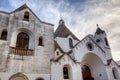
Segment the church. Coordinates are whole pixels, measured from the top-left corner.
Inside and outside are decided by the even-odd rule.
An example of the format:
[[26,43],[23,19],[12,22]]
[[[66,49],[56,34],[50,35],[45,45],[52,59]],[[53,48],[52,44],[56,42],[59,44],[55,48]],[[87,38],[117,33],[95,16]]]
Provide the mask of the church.
[[0,80],[120,80],[120,67],[113,59],[110,46],[108,41],[106,32],[103,30],[97,25],[98,26],[94,34],[90,34],[85,36],[84,38],[80,40],[70,31],[66,25],[64,20],[62,19],[59,20],[57,29],[54,32],[54,25],[50,23],[40,20],[32,10],[25,4],[11,12],[0,11]]

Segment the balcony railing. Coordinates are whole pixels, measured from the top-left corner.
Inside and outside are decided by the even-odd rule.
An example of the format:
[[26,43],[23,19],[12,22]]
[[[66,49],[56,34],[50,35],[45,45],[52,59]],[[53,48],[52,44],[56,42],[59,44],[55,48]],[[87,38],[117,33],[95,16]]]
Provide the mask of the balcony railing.
[[23,49],[15,47],[10,47],[10,54],[21,55],[22,56],[26,56],[33,55],[33,50],[31,49]]

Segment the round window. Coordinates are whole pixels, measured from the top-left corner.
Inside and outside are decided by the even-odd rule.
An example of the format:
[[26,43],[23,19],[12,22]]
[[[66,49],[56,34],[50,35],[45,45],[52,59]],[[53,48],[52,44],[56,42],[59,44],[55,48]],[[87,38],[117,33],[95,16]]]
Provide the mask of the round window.
[[89,42],[86,44],[86,45],[88,49],[88,50],[92,51],[93,49],[93,44]]

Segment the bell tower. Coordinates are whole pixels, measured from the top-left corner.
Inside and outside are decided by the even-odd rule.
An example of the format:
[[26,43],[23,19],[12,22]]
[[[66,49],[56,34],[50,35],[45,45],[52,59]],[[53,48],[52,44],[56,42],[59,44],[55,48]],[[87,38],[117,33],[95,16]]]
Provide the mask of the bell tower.
[[105,51],[106,57],[107,59],[111,59],[112,57],[111,51],[108,40],[107,39],[107,35],[105,31],[100,28],[98,24],[97,23],[97,28],[94,36],[95,40],[96,43]]

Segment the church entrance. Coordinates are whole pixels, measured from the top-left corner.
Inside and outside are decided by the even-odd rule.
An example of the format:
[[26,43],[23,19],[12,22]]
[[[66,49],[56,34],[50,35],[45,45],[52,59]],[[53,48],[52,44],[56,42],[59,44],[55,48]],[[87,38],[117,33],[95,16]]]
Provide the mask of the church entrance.
[[81,71],[83,78],[83,80],[108,80],[108,77],[105,64],[103,62],[100,57],[95,54],[91,53],[88,53],[84,55],[82,59],[81,64],[82,66],[81,67],[82,71]]
[[25,74],[19,73],[14,74],[13,76],[11,76],[9,80],[28,80],[27,76],[23,75]]
[[94,78],[92,78],[90,68],[88,66],[84,65],[82,68],[82,72],[83,80],[94,80]]

